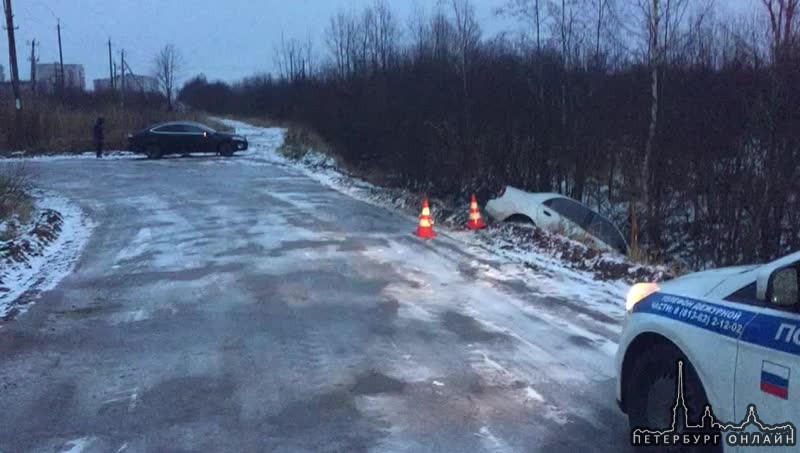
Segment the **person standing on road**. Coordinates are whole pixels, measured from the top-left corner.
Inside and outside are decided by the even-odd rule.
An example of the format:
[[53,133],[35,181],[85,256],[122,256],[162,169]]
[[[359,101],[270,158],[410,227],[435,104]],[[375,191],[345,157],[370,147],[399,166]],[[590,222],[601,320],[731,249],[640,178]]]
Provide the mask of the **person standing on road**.
[[96,149],[96,157],[100,159],[103,155],[104,137],[104,119],[102,116],[97,118],[96,122],[93,129],[93,135],[95,143]]

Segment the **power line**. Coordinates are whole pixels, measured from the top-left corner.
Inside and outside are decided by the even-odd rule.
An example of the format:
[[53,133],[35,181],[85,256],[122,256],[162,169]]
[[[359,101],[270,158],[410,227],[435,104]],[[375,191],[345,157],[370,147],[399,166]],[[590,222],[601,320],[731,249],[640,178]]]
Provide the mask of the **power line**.
[[44,2],[40,0],[38,0],[35,2],[39,4],[39,5],[44,7],[53,17],[53,18],[57,18],[57,16],[51,8]]

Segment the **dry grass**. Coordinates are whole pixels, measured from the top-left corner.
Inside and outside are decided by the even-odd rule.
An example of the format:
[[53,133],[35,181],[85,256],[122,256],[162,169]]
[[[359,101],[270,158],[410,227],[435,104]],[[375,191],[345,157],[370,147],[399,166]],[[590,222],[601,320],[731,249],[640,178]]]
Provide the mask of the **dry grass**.
[[0,231],[0,240],[7,240],[16,236],[19,225],[29,223],[33,212],[33,201],[28,194],[31,185],[32,175],[23,162],[0,166],[0,224],[5,224],[5,228]]
[[[159,108],[136,106],[124,109],[114,102],[97,103],[92,106],[77,108],[66,106],[52,99],[42,98],[26,102],[22,117],[22,127],[18,130],[0,131],[0,149],[7,152],[23,149],[29,153],[76,152],[94,149],[92,128],[97,117],[102,115],[105,119],[105,149],[112,150],[126,149],[128,133],[162,121],[181,120],[198,121],[220,130],[231,130],[223,124],[210,120],[206,114],[198,112],[166,112]],[[6,101],[0,104],[0,123],[15,125],[13,106]],[[11,144],[12,134],[17,136],[19,141]]]
[[285,137],[284,142],[279,149],[279,152],[292,159],[298,159],[303,157],[312,149],[326,154],[330,154],[330,148],[324,140],[315,132],[309,128],[294,124],[288,127]]
[[[629,246],[628,259],[633,262],[636,263],[649,266],[666,266],[668,265],[662,256],[654,254],[648,249],[637,244],[633,244]],[[671,265],[671,267],[675,273],[679,275],[687,272],[687,269],[680,268],[677,264]]]

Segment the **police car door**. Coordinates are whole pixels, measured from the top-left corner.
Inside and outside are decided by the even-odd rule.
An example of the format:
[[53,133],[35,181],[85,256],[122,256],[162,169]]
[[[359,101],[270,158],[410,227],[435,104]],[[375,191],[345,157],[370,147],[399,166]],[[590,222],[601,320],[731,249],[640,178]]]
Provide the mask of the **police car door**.
[[[735,412],[738,423],[747,417],[749,405],[754,405],[761,422],[770,425],[788,423],[800,424],[800,349],[800,316],[798,296],[798,262],[783,267],[768,269],[759,279],[756,299],[759,303],[751,308],[755,315],[745,327],[740,340],[735,379]],[[763,447],[745,451],[776,451],[776,447]]]

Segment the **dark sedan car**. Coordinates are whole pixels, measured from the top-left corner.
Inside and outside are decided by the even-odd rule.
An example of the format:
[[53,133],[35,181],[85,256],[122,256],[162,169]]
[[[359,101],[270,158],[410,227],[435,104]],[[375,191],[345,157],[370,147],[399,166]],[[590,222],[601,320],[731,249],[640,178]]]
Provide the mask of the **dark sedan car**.
[[228,157],[233,155],[237,151],[245,150],[249,147],[246,138],[238,135],[220,132],[202,124],[193,122],[166,122],[129,134],[128,139],[130,149],[135,152],[144,153],[151,159],[157,159],[166,154],[200,152],[212,152]]

